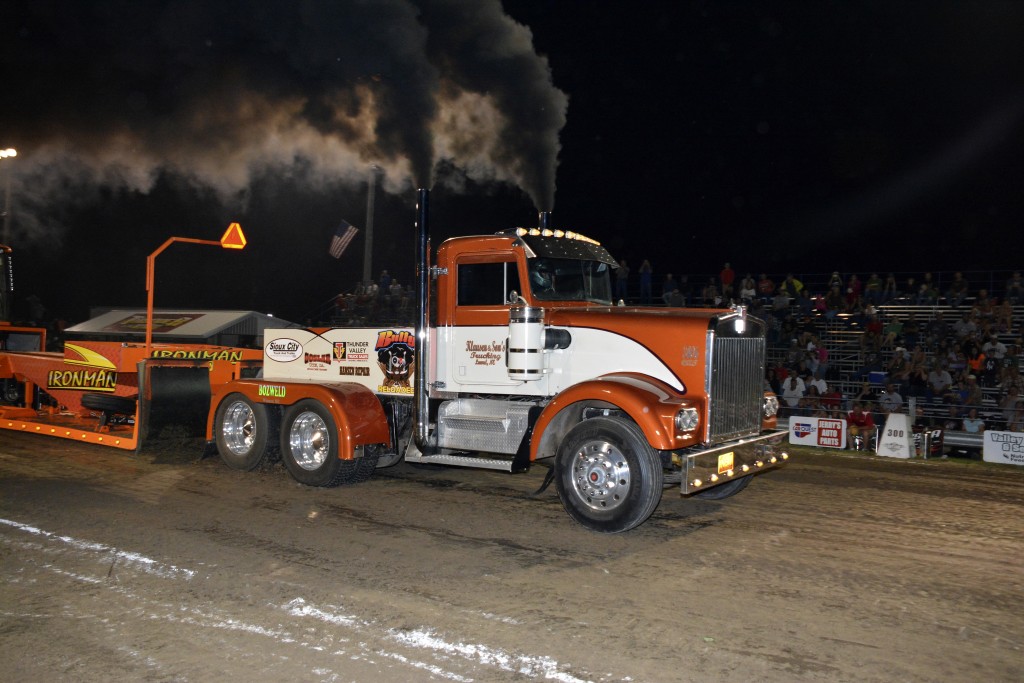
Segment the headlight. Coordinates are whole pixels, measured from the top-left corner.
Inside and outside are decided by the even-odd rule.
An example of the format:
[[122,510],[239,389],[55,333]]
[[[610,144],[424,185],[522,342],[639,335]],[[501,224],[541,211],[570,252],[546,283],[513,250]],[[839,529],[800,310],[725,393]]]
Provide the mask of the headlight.
[[768,418],[774,417],[778,413],[779,407],[779,399],[773,394],[771,395],[766,395],[763,402],[763,415]]
[[691,432],[697,429],[700,419],[699,414],[696,408],[688,407],[680,410],[675,417],[675,426],[678,432]]

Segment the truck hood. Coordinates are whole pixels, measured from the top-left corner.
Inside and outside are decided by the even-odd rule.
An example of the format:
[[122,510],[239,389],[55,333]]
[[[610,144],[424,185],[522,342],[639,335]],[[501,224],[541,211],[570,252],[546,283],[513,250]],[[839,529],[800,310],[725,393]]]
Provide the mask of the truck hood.
[[[686,387],[704,387],[708,348],[708,331],[713,330],[717,335],[751,337],[764,336],[764,322],[752,317],[742,317],[737,311],[729,309],[695,309],[602,306],[598,307],[545,308],[545,324],[554,327],[571,328],[589,328],[603,330],[625,337],[652,351]],[[730,320],[746,320],[742,325],[731,324]]]

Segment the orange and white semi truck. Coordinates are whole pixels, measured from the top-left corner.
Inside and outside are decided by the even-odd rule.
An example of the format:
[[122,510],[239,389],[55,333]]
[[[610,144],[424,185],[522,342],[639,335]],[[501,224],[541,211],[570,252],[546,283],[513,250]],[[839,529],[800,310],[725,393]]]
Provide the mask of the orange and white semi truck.
[[573,232],[551,229],[549,214],[541,213],[540,227],[449,239],[433,251],[429,239],[429,192],[419,191],[416,222],[417,314],[415,327],[272,329],[265,332],[261,376],[212,385],[206,436],[228,466],[251,470],[278,456],[295,479],[311,486],[329,486],[366,480],[378,468],[404,461],[524,472],[534,461],[547,461],[561,501],[572,519],[597,532],[621,532],[642,524],[658,506],[665,484],[678,484],[681,494],[724,499],[742,490],[755,474],[787,460],[781,444],[785,432],[776,430],[777,397],[764,389],[766,340],[764,322],[747,315],[744,308],[684,309],[614,305],[611,274],[617,263],[601,244]]

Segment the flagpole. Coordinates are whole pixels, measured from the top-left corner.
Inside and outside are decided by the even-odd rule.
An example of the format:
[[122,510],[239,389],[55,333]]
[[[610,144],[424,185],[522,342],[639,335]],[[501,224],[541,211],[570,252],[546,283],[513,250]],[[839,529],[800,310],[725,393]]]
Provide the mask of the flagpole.
[[365,226],[365,234],[363,264],[363,284],[367,285],[373,281],[372,266],[373,226],[375,191],[376,178],[379,168],[377,165],[371,165],[368,183],[367,208]]

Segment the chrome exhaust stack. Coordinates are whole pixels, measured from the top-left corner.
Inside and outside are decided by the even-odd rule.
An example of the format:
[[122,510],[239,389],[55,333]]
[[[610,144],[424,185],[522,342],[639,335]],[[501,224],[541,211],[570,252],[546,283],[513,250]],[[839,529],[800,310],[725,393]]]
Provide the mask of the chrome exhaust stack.
[[414,415],[414,439],[416,446],[423,450],[429,434],[429,411],[427,377],[429,360],[428,343],[430,255],[430,244],[428,218],[429,202],[429,189],[419,189],[417,195],[416,254],[416,298],[417,314],[415,326]]

